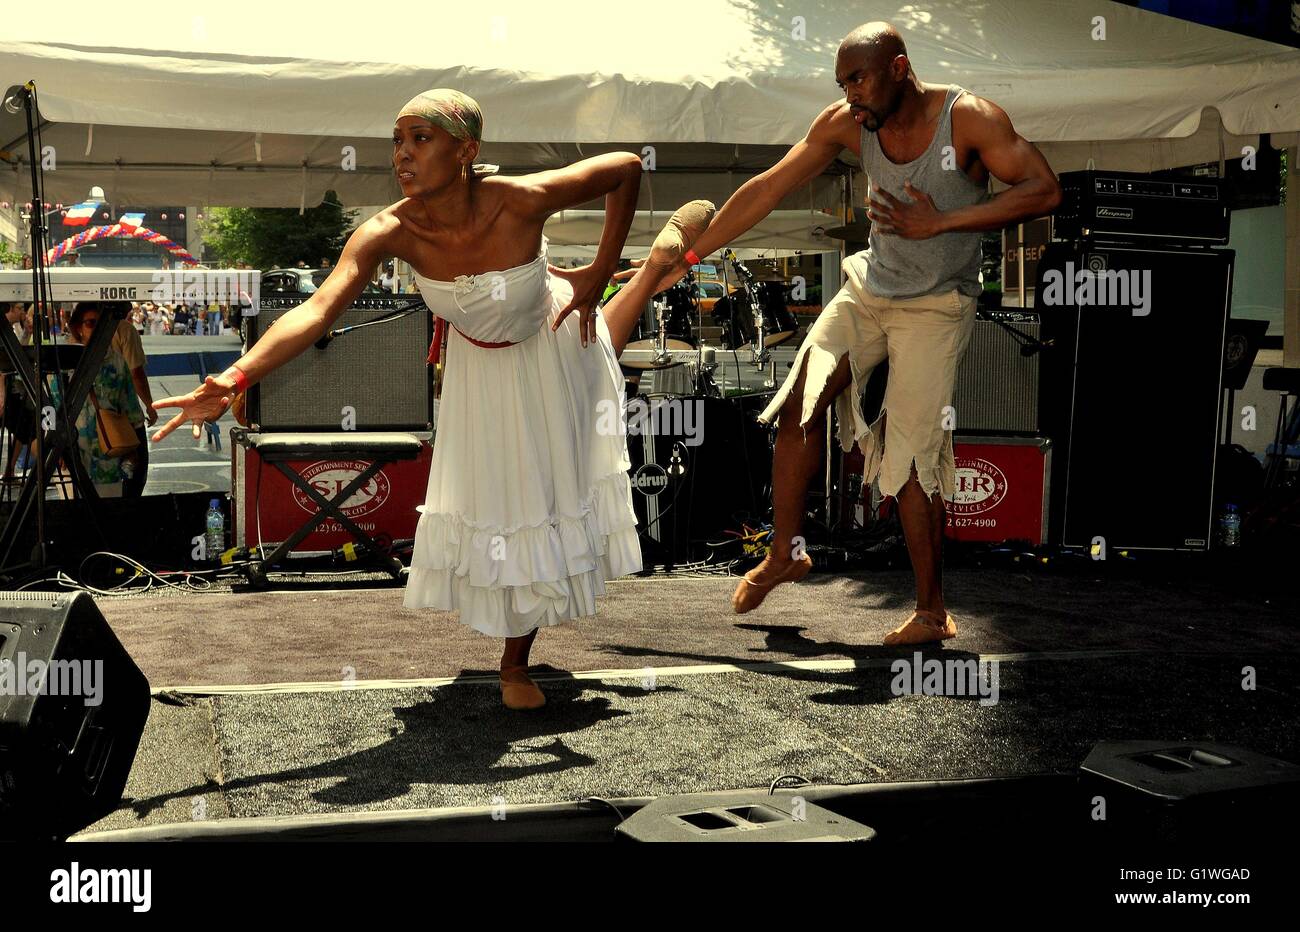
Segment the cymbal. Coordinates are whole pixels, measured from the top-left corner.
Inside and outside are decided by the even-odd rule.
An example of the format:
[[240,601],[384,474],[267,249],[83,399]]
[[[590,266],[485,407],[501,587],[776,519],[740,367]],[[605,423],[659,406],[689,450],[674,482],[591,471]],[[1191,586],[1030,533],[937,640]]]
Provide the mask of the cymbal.
[[866,241],[871,228],[870,224],[852,223],[831,228],[827,228],[823,231],[825,236],[832,238],[850,241]]
[[854,241],[865,241],[872,227],[865,208],[854,207],[851,221],[840,226],[824,229],[824,235],[831,238]]

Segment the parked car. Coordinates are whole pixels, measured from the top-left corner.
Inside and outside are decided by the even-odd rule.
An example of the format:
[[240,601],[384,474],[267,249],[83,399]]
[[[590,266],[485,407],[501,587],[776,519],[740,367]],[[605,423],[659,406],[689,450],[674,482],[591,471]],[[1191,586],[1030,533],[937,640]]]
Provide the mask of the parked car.
[[[260,280],[260,291],[261,295],[274,294],[309,294],[315,292],[334,269],[281,268],[268,271],[263,273]],[[380,286],[368,281],[362,293],[369,295],[381,295],[386,294]]]
[[710,313],[717,301],[726,294],[726,290],[722,282],[710,281],[698,281],[696,285],[700,300],[701,313]]

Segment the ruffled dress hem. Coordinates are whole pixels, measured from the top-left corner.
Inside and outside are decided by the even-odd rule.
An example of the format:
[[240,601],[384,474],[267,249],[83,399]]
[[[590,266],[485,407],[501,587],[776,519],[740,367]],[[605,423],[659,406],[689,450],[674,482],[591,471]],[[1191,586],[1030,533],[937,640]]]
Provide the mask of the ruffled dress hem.
[[416,529],[416,545],[404,596],[404,607],[459,611],[463,623],[493,637],[520,637],[535,629],[597,614],[596,598],[605,594],[605,581],[642,570],[642,560],[627,471],[603,476],[590,491],[579,515],[558,515],[539,525],[498,528],[476,524],[459,515],[422,510]]

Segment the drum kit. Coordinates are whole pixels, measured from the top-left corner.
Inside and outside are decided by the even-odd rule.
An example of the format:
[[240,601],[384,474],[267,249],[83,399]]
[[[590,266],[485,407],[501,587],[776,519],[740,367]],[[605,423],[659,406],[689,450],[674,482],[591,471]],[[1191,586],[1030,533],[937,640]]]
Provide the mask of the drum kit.
[[[702,289],[690,270],[683,280],[652,298],[653,321],[639,320],[620,358],[631,395],[637,392],[643,373],[654,372],[656,393],[722,398],[722,392],[713,375],[718,366],[717,347],[708,345],[704,337],[704,312],[701,307]],[[735,271],[739,285],[714,303],[711,313],[712,324],[720,330],[720,349],[736,353],[749,348],[754,369],[770,368],[766,388],[775,386],[775,363],[770,350],[796,337],[798,329],[797,319],[785,302],[786,285],[775,272],[759,277],[728,251],[725,257]]]
[[[773,432],[755,419],[772,396],[776,381],[773,349],[795,338],[798,322],[785,303],[785,284],[773,269],[755,274],[728,251],[726,260],[734,269],[737,286],[706,310],[705,286],[691,272],[680,282],[655,296],[619,358],[625,378],[629,421],[639,428],[629,432],[628,450],[642,552],[647,566],[683,567],[708,558],[712,541],[724,539],[739,520],[760,521],[767,508],[766,484],[771,473]],[[747,349],[755,370],[769,370],[764,388],[746,391],[723,390],[719,350],[736,358],[736,383],[741,382],[741,353]],[[642,392],[641,377],[653,372],[653,390]],[[706,341],[706,331],[719,333],[716,346]],[[726,290],[725,283],[710,288]],[[714,329],[705,327],[709,316]]]

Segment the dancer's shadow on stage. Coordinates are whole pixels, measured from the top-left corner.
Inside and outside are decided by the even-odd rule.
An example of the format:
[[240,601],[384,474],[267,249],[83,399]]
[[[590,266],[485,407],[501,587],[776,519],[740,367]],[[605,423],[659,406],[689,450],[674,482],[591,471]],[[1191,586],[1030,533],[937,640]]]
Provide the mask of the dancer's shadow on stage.
[[[822,682],[837,687],[831,691],[809,695],[809,701],[830,705],[858,705],[883,704],[900,697],[893,687],[895,676],[890,667],[894,661],[913,661],[918,652],[923,662],[932,658],[944,661],[979,661],[979,654],[947,647],[942,642],[911,647],[853,644],[836,641],[817,641],[806,636],[803,626],[749,623],[735,623],[734,628],[764,633],[765,647],[749,647],[751,656],[741,657],[610,644],[599,645],[599,649],[625,656],[672,658],[702,664],[736,665],[749,668],[755,673],[805,682]],[[843,659],[866,665],[850,670],[820,670],[781,665],[785,662],[824,658]],[[952,695],[953,699],[978,699],[979,695]]]
[[[578,679],[566,672],[543,666],[532,668],[548,698],[545,708],[522,712],[503,707],[494,670],[465,670],[450,684],[426,691],[426,698],[408,705],[394,706],[385,725],[367,728],[341,714],[331,740],[344,754],[316,763],[230,779],[217,786],[212,784],[130,801],[131,809],[142,818],[171,799],[205,795],[215,790],[227,793],[265,788],[278,796],[298,794],[275,790],[281,785],[304,780],[329,784],[310,792],[311,801],[341,807],[369,806],[408,795],[415,787],[442,786],[455,789],[441,798],[415,801],[417,805],[490,805],[492,794],[513,781],[592,766],[598,760],[567,745],[563,737],[631,713],[613,706],[609,694],[633,698],[649,695],[645,687]],[[295,746],[278,748],[263,734],[257,736],[269,763],[305,749],[317,756],[327,752],[325,740],[308,749]],[[321,708],[311,710],[323,719],[321,728],[330,728],[329,702],[345,702],[362,692],[321,693]],[[376,744],[373,740],[386,730],[387,738]],[[659,693],[674,689],[660,686]]]

